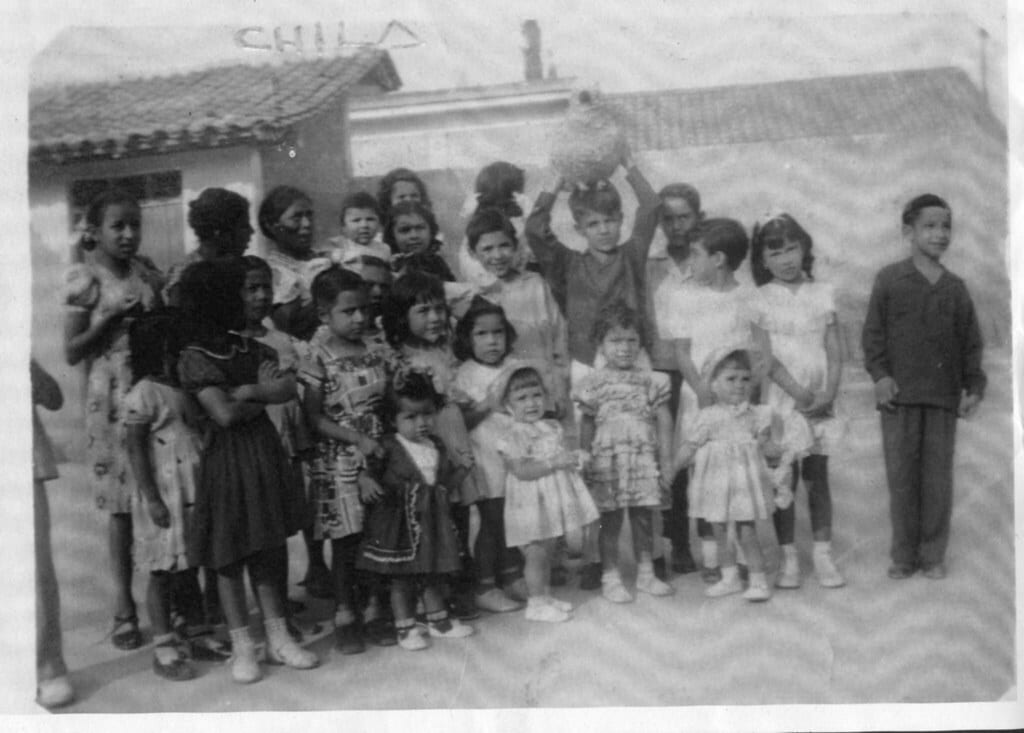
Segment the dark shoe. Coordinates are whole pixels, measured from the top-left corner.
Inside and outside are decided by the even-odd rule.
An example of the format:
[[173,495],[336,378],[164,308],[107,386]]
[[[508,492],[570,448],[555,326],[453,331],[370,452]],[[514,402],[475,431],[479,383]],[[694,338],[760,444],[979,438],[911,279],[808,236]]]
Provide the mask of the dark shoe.
[[700,570],[701,578],[704,583],[711,585],[718,583],[722,578],[721,568],[717,567],[712,568],[708,567],[702,567]]
[[567,568],[560,566],[551,567],[550,578],[550,585],[553,587],[561,587],[567,585],[569,574]]
[[303,583],[307,593],[310,597],[320,599],[334,599],[333,581],[328,571],[324,568],[318,568],[314,570],[312,568]]
[[223,641],[211,636],[204,636],[188,640],[188,654],[194,661],[211,662],[224,662],[230,659],[232,652],[230,642]]
[[939,562],[923,568],[922,574],[927,578],[935,580],[944,579],[947,574],[947,570],[943,562]]
[[365,644],[358,623],[355,622],[336,627],[335,632],[335,650],[342,654],[349,655],[361,653],[365,651]]
[[306,611],[306,604],[290,598],[286,600],[286,615],[291,616],[300,614]]
[[666,565],[666,561],[664,557],[660,557],[653,560],[653,571],[656,578],[664,582],[668,580]]
[[[195,678],[195,670],[187,663],[185,655],[178,642],[169,642],[169,643],[157,645],[154,652],[153,667],[155,674],[171,681],[185,681]],[[169,661],[161,662],[158,652],[170,650],[175,652],[176,656]]]
[[887,574],[889,578],[898,580],[910,578],[916,571],[915,565],[896,563],[889,567]]
[[393,646],[397,644],[396,630],[393,623],[383,618],[378,618],[366,623],[363,629],[364,637],[372,643],[378,646]]
[[480,613],[476,606],[471,594],[461,593],[453,595],[448,604],[449,612],[451,616],[460,620],[471,620],[479,617]]
[[137,615],[134,613],[127,617],[114,616],[114,626],[111,632],[111,639],[113,646],[119,649],[128,651],[137,649],[141,647],[143,642],[142,634],[139,629]]
[[602,568],[601,563],[597,562],[588,564],[581,569],[579,587],[582,590],[599,590],[602,586]]
[[689,574],[697,571],[697,565],[689,549],[685,548],[680,552],[672,551],[671,563],[672,571],[676,574]]

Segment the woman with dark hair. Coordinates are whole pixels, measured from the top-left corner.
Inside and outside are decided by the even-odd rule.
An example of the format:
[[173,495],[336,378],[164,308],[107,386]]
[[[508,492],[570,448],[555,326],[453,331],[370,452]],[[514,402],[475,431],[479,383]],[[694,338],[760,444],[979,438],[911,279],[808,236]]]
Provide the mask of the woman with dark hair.
[[171,267],[164,292],[164,301],[170,305],[178,305],[178,283],[182,273],[187,266],[196,262],[240,257],[245,251],[254,231],[249,221],[249,201],[244,196],[223,188],[207,188],[202,191],[199,196],[188,204],[188,222],[199,242],[198,247],[186,255],[182,261]]
[[313,248],[314,226],[314,213],[312,199],[302,190],[289,186],[278,186],[271,190],[264,199],[259,209],[258,220],[261,232],[272,244],[265,259],[271,267],[273,288],[271,318],[278,329],[306,342],[313,335],[320,323],[309,289],[314,273],[310,265],[313,260],[321,259],[325,256]]

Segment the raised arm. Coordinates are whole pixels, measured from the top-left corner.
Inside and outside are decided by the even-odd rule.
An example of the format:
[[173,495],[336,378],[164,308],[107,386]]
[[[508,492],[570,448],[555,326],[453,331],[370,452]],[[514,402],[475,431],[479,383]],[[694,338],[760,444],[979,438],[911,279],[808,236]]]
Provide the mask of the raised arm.
[[623,165],[626,171],[626,178],[633,190],[638,202],[632,231],[629,240],[637,250],[637,254],[641,261],[646,262],[648,253],[658,226],[658,217],[661,202],[653,188],[636,164],[631,155],[628,151],[623,160]]
[[545,279],[554,287],[564,275],[565,263],[569,250],[557,238],[551,230],[551,213],[558,193],[564,184],[559,176],[552,176],[536,199],[534,206],[526,220],[524,228],[527,242],[537,260]]

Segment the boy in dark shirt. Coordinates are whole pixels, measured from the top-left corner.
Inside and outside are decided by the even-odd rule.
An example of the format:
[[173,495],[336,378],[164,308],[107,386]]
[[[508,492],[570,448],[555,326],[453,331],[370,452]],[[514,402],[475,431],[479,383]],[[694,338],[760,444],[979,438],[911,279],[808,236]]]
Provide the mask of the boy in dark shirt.
[[952,502],[952,478],[956,420],[973,414],[983,394],[987,379],[981,367],[982,341],[973,303],[963,281],[938,262],[950,244],[952,215],[949,205],[937,195],[924,194],[907,203],[902,215],[903,234],[912,247],[910,258],[883,268],[876,277],[862,334],[866,368],[875,383],[875,399],[880,410],[893,533],[889,577],[903,580],[920,568],[926,577],[938,579],[946,576],[944,557],[948,541]]

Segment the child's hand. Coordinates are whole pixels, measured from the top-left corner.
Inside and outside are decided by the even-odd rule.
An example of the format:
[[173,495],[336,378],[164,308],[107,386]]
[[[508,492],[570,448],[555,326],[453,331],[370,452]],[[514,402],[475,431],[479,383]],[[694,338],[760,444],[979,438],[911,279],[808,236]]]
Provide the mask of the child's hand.
[[659,477],[659,487],[664,492],[668,492],[671,490],[671,486],[673,482],[673,477],[666,471],[661,471]]
[[778,467],[783,453],[782,447],[770,439],[767,439],[762,442],[761,447],[762,452],[769,467],[774,468]]
[[459,406],[471,407],[475,405],[475,400],[463,390],[454,385],[451,385],[448,390],[448,397]]
[[834,400],[824,392],[818,392],[814,394],[813,399],[810,405],[800,411],[807,417],[811,418],[828,417],[832,412],[833,404]]
[[171,523],[171,518],[169,510],[163,500],[158,497],[154,499],[147,501],[147,509],[151,519],[159,527],[165,529],[169,528]]
[[587,450],[576,450],[576,468],[581,472],[587,469],[590,465],[592,461],[592,456]]
[[962,418],[969,418],[976,410],[981,400],[980,395],[976,394],[965,393],[961,398],[958,410],[958,416]]
[[258,370],[258,384],[263,385],[271,383],[279,379],[281,375],[277,364],[271,361],[264,361],[260,363]]
[[252,385],[241,385],[229,391],[229,395],[235,402],[244,402],[249,400],[252,395]]
[[384,456],[384,449],[378,441],[367,436],[361,436],[357,442],[357,446],[362,454],[367,457],[371,456],[381,458]]
[[359,476],[358,481],[360,500],[364,503],[374,503],[380,500],[384,494],[383,490],[378,482],[364,473]]
[[882,409],[893,410],[894,408],[892,401],[897,395],[899,390],[895,380],[891,377],[887,376],[878,380],[874,386],[876,405]]

